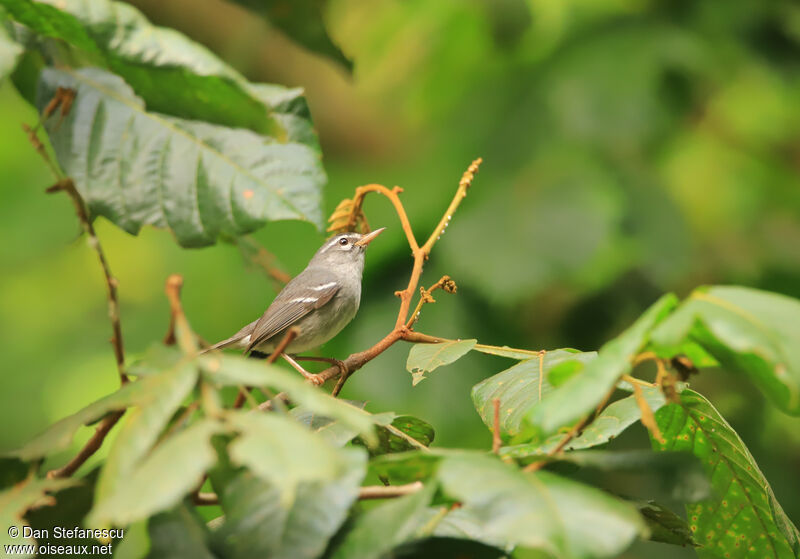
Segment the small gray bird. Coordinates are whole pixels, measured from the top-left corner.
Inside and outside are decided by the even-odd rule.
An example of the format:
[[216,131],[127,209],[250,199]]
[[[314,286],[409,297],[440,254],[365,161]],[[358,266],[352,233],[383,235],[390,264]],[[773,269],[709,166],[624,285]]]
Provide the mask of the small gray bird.
[[305,376],[317,382],[316,378],[301,367],[287,354],[296,354],[320,346],[338,334],[356,315],[360,303],[362,276],[366,247],[386,228],[381,228],[364,235],[353,232],[338,234],[327,240],[312,258],[306,268],[283,288],[260,318],[245,326],[232,336],[209,347],[206,351],[231,347],[242,348],[246,353],[254,350],[267,354],[271,354],[291,326],[299,327],[300,332],[283,352],[283,357]]

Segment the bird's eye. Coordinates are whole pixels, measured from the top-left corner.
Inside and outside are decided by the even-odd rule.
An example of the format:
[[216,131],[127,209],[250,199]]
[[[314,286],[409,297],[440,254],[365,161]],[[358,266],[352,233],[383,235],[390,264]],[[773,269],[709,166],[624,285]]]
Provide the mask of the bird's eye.
[[346,238],[343,238],[339,239],[339,244],[342,246],[347,246],[348,244],[348,239]]

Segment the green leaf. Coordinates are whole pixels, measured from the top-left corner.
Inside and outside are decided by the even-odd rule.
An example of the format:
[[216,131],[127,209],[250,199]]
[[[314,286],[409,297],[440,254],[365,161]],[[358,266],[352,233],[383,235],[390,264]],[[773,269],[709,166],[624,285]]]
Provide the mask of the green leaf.
[[143,378],[140,382],[144,383],[154,379],[162,379],[161,383],[155,385],[136,406],[128,411],[121,421],[122,425],[111,446],[98,480],[95,498],[96,502],[101,502],[121,490],[128,483],[128,479],[155,444],[159,436],[183,401],[192,391],[197,381],[197,370],[194,363],[184,362],[162,375]]
[[[390,412],[372,415],[377,427],[378,443],[368,448],[370,455],[375,456],[390,453],[396,453],[420,449],[423,446],[429,446],[433,441],[435,434],[433,427],[425,421],[412,416],[397,416]],[[367,444],[357,438],[354,444]],[[401,435],[403,432],[407,437]]]
[[[451,510],[440,520],[433,531],[433,535],[440,538],[458,538],[471,540],[484,543],[496,548],[503,548],[510,552],[512,547],[505,542],[493,539],[486,533],[481,518],[475,515],[476,509],[460,507]],[[441,514],[441,509],[428,508],[431,518]]]
[[619,336],[604,345],[600,350],[597,357],[586,364],[583,372],[572,377],[532,408],[526,417],[547,436],[562,427],[573,423],[593,410],[613,387],[621,375],[628,373],[632,367],[632,358],[636,356],[646,344],[651,330],[675,308],[678,300],[673,294],[662,296],[629,328]]
[[359,488],[365,474],[365,455],[361,453],[347,453],[347,464],[338,478],[327,482],[299,483],[293,503],[289,504],[282,502],[280,489],[246,472],[238,476],[226,489],[221,498],[221,504],[225,513],[224,522],[213,533],[213,548],[221,556],[228,558],[272,557],[303,558],[313,559],[321,555],[330,539],[344,521],[351,506],[358,497]]
[[295,500],[299,484],[306,482],[330,482],[342,476],[352,462],[349,455],[363,453],[363,449],[351,448],[336,448],[291,418],[275,414],[257,414],[242,412],[231,412],[225,415],[233,427],[241,434],[229,447],[231,462],[245,467],[280,490],[282,505],[288,506]]
[[0,457],[0,489],[5,489],[23,481],[28,475],[30,471],[30,465],[17,458]]
[[[355,438],[359,434],[353,429],[348,427],[342,423],[328,417],[320,415],[305,406],[298,406],[290,410],[290,415],[335,446],[339,447],[343,446]],[[360,409],[364,409],[366,402],[360,402],[345,400],[340,400],[348,403]]]
[[394,485],[426,480],[433,476],[443,456],[447,455],[447,451],[436,449],[429,452],[419,451],[410,451],[399,453],[382,454],[370,460],[370,471],[377,476],[386,478]]
[[[435,435],[435,431],[431,424],[421,419],[407,415],[395,417],[391,424],[394,428],[404,433],[418,442],[423,445],[428,446],[433,442]],[[372,454],[404,452],[405,451],[414,450],[418,448],[406,439],[385,428],[379,428],[379,443],[377,448],[372,450]]]
[[501,434],[514,435],[520,431],[523,419],[536,404],[553,389],[548,379],[548,374],[551,369],[565,362],[572,361],[587,363],[596,357],[596,353],[592,352],[583,353],[560,349],[545,352],[541,357],[537,357],[523,361],[508,369],[484,380],[473,387],[471,393],[473,402],[484,423],[491,429],[493,425],[493,399],[500,398],[500,422]]
[[12,73],[16,65],[18,60],[23,51],[22,46],[17,43],[11,36],[4,25],[4,14],[0,9],[0,84],[4,81],[5,77]]
[[68,541],[56,532],[54,528],[77,527],[84,526],[84,520],[92,505],[98,470],[95,469],[77,483],[57,492],[53,496],[51,504],[31,509],[26,513],[25,517],[33,530],[40,530],[41,536],[37,536],[37,545],[42,546],[56,546],[71,545],[75,548],[81,545],[88,545],[90,550],[95,545],[106,545],[104,550],[108,556],[113,548],[115,558],[117,553],[117,544],[121,543],[123,534],[126,541],[130,535],[127,529],[108,534],[110,541],[99,541],[90,534],[81,534],[81,537],[70,537]]
[[[0,546],[34,544],[33,538],[23,538],[23,528],[30,525],[22,518],[26,511],[32,507],[52,503],[53,499],[47,493],[58,491],[64,488],[77,485],[79,481],[68,479],[28,479],[0,492],[0,518],[3,528],[0,532]],[[11,526],[15,526],[18,530],[17,536],[12,537]],[[33,555],[19,554],[23,557],[29,557]]]
[[[580,450],[563,453],[555,457],[555,461],[573,464],[579,467],[605,471],[625,472],[629,474],[645,475],[649,478],[660,483],[669,493],[671,498],[685,502],[694,502],[709,496],[710,484],[701,464],[692,454],[685,452],[655,453],[647,450],[619,450],[615,451],[595,450]],[[630,483],[635,483],[635,477]]]
[[270,364],[253,359],[216,353],[200,356],[199,360],[204,376],[213,383],[221,385],[269,387],[280,392],[286,392],[292,401],[319,416],[338,421],[345,427],[351,429],[371,443],[376,442],[374,422],[376,417],[356,406],[335,398],[308,384],[296,375]]
[[171,511],[154,516],[148,521],[148,528],[150,544],[148,559],[165,559],[182,558],[203,559],[216,559],[208,547],[210,534],[195,509],[182,504]]
[[257,229],[268,220],[298,219],[321,223],[320,191],[324,178],[317,155],[307,146],[292,143],[282,144],[244,129],[233,129],[170,117],[147,111],[141,99],[118,77],[98,69],[42,70],[36,106],[41,110],[54,95],[58,86],[77,90],[77,96],[69,114],[61,121],[55,117],[47,121],[48,133],[60,165],[73,180],[93,215],[102,215],[134,235],[145,225],[170,228],[182,246],[201,246],[214,243],[220,234],[240,235]]
[[[564,447],[565,451],[589,448],[605,444],[612,440],[641,418],[641,413],[634,396],[629,396],[611,404],[602,411],[595,419]],[[565,435],[561,433],[557,433],[538,443],[528,443],[503,447],[500,450],[500,457],[521,458],[546,454],[558,445],[563,439]],[[642,387],[642,392],[651,409],[655,412],[663,406],[666,402],[661,390],[655,387]]]
[[342,64],[348,69],[352,69],[352,63],[331,40],[325,29],[323,18],[326,0],[292,0],[291,2],[283,0],[233,0],[236,2],[258,13],[274,26],[281,30],[298,43],[310,50],[329,57]]
[[412,373],[412,384],[415,385],[425,378],[424,373],[432,371],[441,366],[453,363],[475,347],[477,340],[456,340],[433,344],[414,344],[409,353],[406,366],[407,370]]
[[673,315],[654,331],[652,337],[661,354],[670,356],[680,351],[679,346],[687,336],[698,343],[725,367],[739,371],[749,376],[762,391],[783,410],[796,415],[800,414],[800,301],[786,296],[743,287],[725,286],[714,286],[696,289]]
[[125,525],[145,518],[175,506],[187,494],[201,483],[206,472],[216,461],[216,454],[210,440],[213,435],[224,430],[223,426],[216,421],[203,419],[161,443],[128,475],[124,484],[119,484],[113,493],[97,499],[87,521],[89,525],[101,526],[106,524]]
[[694,539],[704,548],[698,552],[701,557],[715,557],[728,553],[730,557],[793,558],[800,550],[800,535],[775,498],[771,488],[741,439],[710,403],[702,395],[690,390],[681,392],[681,404],[672,404],[662,408],[654,415],[667,444],[653,442],[654,448],[664,450],[691,451],[701,460],[712,482],[713,497],[687,506],[687,514]]
[[650,540],[670,544],[684,546],[695,546],[689,527],[685,520],[663,506],[652,501],[642,503],[638,503],[638,509],[645,521],[650,533]]
[[445,494],[457,500],[481,521],[485,534],[493,540],[526,547],[540,549],[558,557],[575,558],[615,557],[627,548],[635,538],[646,534],[646,528],[635,508],[598,490],[547,472],[525,474],[490,455],[464,453],[444,458],[439,468],[437,476]]
[[27,461],[42,457],[66,449],[70,444],[77,430],[82,426],[92,424],[111,412],[122,410],[132,406],[142,406],[157,400],[160,394],[188,393],[197,378],[192,367],[180,367],[163,373],[125,384],[117,391],[91,404],[78,412],[55,423],[20,449],[7,453],[11,456],[15,456]]
[[125,530],[125,536],[118,544],[114,546],[114,559],[141,559],[147,556],[150,550],[151,541],[148,529],[149,519],[130,524]]
[[[507,559],[509,555],[503,550],[469,539],[461,537],[437,536],[415,541],[404,544],[392,551],[391,558],[396,559],[416,559],[422,557],[434,557],[438,559]],[[447,520],[446,516],[442,523]]]
[[200,120],[226,126],[245,128],[274,137],[279,141],[298,141],[276,115],[270,115],[272,105],[260,90],[206,48],[171,29],[154,26],[135,8],[125,3],[106,0],[0,0],[0,6],[4,6],[13,18],[43,36],[63,40],[77,48],[90,64],[107,68],[123,78],[144,101],[149,110],[188,119]]
[[465,454],[445,458],[438,471],[438,477],[445,493],[463,503],[477,517],[481,519],[485,533],[496,541],[503,541],[509,544],[541,549],[560,557],[613,557],[628,547],[634,538],[644,532],[643,522],[632,507],[597,490],[546,472],[527,475],[487,455]]
[[384,556],[395,547],[414,538],[416,532],[425,520],[422,514],[431,500],[436,487],[435,484],[428,484],[416,493],[390,500],[357,516],[352,526],[331,555],[331,559],[378,559]]

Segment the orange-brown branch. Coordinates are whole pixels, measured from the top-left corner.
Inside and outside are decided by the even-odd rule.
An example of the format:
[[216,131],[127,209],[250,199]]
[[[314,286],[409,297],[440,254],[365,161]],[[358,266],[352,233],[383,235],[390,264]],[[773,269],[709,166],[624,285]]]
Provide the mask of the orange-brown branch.
[[420,247],[415,237],[399,195],[403,191],[398,186],[391,189],[379,184],[372,184],[358,187],[349,209],[350,213],[346,221],[342,219],[346,214],[341,204],[329,221],[333,222],[332,229],[337,230],[355,226],[365,196],[370,192],[377,192],[387,197],[393,205],[412,251],[413,263],[412,270],[406,289],[395,293],[402,299],[393,330],[372,347],[367,350],[351,355],[338,366],[329,367],[318,375],[327,381],[338,376],[341,378],[333,390],[333,395],[338,395],[349,376],[365,364],[379,355],[400,339],[407,339],[414,333],[411,329],[413,321],[409,324],[409,312],[413,296],[418,287],[425,260],[428,258],[433,246],[449,223],[453,214],[465,196],[482,160],[478,157],[463,175],[453,199],[444,215],[424,245]]

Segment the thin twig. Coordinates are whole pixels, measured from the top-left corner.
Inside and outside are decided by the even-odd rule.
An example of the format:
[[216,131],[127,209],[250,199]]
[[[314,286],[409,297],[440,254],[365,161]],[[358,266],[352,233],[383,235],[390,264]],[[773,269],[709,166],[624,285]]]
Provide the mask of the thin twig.
[[[34,148],[46,164],[57,181],[56,184],[47,189],[48,193],[63,191],[70,197],[82,229],[87,235],[89,245],[95,252],[102,268],[107,289],[108,311],[112,329],[111,341],[120,382],[124,384],[129,381],[124,368],[124,345],[121,326],[117,289],[118,283],[111,272],[101,244],[97,236],[83,201],[72,180],[64,175],[49,155],[37,134],[39,125],[33,128],[23,124],[23,128]],[[101,447],[106,436],[123,415],[126,410],[119,410],[105,417],[97,427],[94,434],[79,452],[66,465],[48,472],[47,478],[69,477]],[[42,119],[49,117],[61,104],[61,119],[68,114],[75,95],[74,89],[58,88],[56,95],[47,106]]]
[[77,455],[70,460],[67,464],[60,468],[52,470],[47,473],[47,479],[70,477],[82,465],[101,447],[104,440],[109,432],[124,414],[125,410],[120,410],[109,415],[98,425],[93,436],[87,442]]
[[[403,334],[403,341],[414,343],[425,343],[430,344],[452,342],[459,341],[453,339],[434,336],[415,331],[409,331]],[[506,346],[498,346],[476,343],[474,347],[477,350],[485,350],[488,352],[500,352],[505,351],[529,355],[532,358],[541,357],[543,351],[546,353],[546,350],[532,350],[519,348],[514,348]]]
[[276,289],[280,289],[291,280],[291,276],[276,264],[276,257],[259,243],[249,236],[238,236],[232,238],[232,241],[239,249],[243,257],[262,270],[273,283],[273,285]]
[[[392,486],[364,486],[359,489],[358,500],[369,500],[395,498],[413,494],[421,490],[424,486],[419,480],[408,484]],[[212,492],[198,492],[191,497],[195,505],[202,506],[211,506],[219,504],[219,498],[217,494]]]
[[165,285],[165,292],[170,304],[171,317],[169,333],[165,339],[165,343],[168,343],[168,339],[172,338],[173,344],[176,339],[180,347],[183,352],[188,355],[193,355],[197,353],[197,344],[182,307],[180,296],[183,283],[183,277],[177,274],[172,274],[167,279]]
[[444,215],[422,248],[423,252],[429,254],[435,242],[441,237],[458,207],[467,194],[467,192],[482,162],[482,158],[476,158],[471,164],[462,176],[456,194]]
[[546,350],[540,350],[539,355],[539,359],[538,366],[539,370],[538,389],[538,400],[540,401],[542,400],[544,373],[544,357],[546,354]]
[[664,439],[656,421],[651,407],[644,396],[641,386],[637,383],[633,383],[634,398],[640,411],[640,418],[641,422],[648,430],[652,434],[653,438],[663,445],[666,441]]
[[395,498],[415,493],[421,490],[424,486],[419,480],[405,485],[387,486],[364,486],[359,489],[359,499],[362,500],[376,499]]
[[70,197],[81,225],[88,238],[88,244],[96,253],[103,271],[107,289],[108,307],[108,312],[112,327],[112,336],[111,341],[115,356],[119,376],[122,384],[129,382],[124,370],[124,352],[117,289],[118,282],[112,274],[101,245],[84,205],[84,203],[71,178],[65,178],[60,180],[54,185],[47,189],[48,193],[63,191]]
[[492,401],[493,407],[493,418],[492,441],[492,451],[494,454],[498,454],[502,443],[500,432],[500,399],[495,397]]
[[457,291],[457,285],[449,276],[445,275],[429,288],[420,287],[420,298],[416,307],[411,314],[411,316],[406,324],[407,329],[411,329],[418,320],[422,307],[427,303],[435,303],[435,300],[432,296],[432,292],[438,289],[442,289],[448,293],[455,294]]
[[192,500],[195,505],[202,506],[211,506],[219,504],[219,499],[217,494],[212,492],[198,492],[192,495]]

